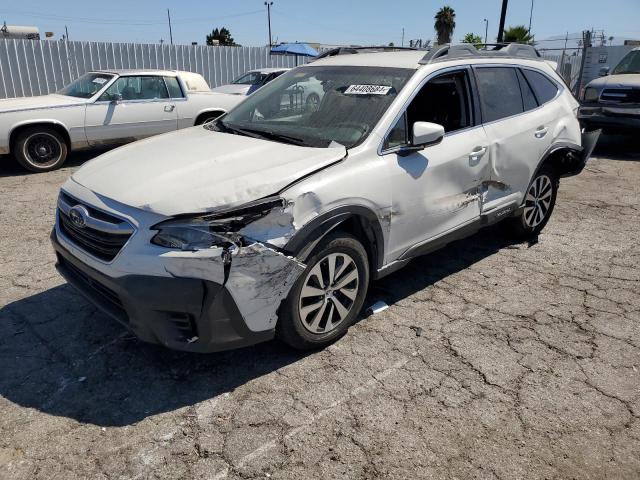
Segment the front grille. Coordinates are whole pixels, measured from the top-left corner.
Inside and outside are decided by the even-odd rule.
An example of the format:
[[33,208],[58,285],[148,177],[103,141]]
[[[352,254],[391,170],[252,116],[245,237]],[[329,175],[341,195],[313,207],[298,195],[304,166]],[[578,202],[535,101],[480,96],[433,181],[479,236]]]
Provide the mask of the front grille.
[[600,99],[602,101],[614,103],[640,103],[640,88],[605,88],[601,94]]
[[[60,230],[67,239],[83,250],[101,260],[112,261],[126,243],[133,233],[133,228],[128,222],[75,200],[65,193],[61,193],[58,203],[58,222]],[[77,207],[81,207],[85,213],[85,225],[79,225],[71,220],[70,211]]]

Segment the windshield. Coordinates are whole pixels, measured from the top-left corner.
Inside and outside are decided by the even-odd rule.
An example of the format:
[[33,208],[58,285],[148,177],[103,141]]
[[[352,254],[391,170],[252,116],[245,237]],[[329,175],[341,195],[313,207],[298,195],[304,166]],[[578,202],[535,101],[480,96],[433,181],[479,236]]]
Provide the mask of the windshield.
[[258,72],[250,72],[243,75],[232,82],[233,84],[248,85],[252,85],[256,84],[261,83],[266,76],[266,74]]
[[612,74],[635,74],[640,73],[640,50],[635,50],[628,53],[613,70]]
[[101,90],[106,83],[113,78],[113,75],[98,73],[86,73],[68,85],[57,92],[58,94],[81,98],[90,98],[100,90]]
[[216,123],[210,124],[208,128],[312,147],[327,147],[334,141],[350,149],[365,139],[415,71],[411,69],[352,66],[309,66],[298,68],[279,77],[254,93]]

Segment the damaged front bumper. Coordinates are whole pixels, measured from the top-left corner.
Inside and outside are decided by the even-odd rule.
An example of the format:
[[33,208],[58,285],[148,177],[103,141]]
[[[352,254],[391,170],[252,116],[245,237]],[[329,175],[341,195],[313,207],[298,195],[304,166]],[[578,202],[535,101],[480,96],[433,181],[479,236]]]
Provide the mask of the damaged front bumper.
[[117,277],[110,276],[91,267],[74,256],[60,241],[54,228],[51,240],[57,256],[57,268],[63,277],[99,308],[129,328],[142,340],[175,349],[205,353],[246,346],[271,339],[274,335],[278,309],[305,266],[296,260],[258,242],[243,246],[232,253],[222,248],[211,248],[206,250],[169,252],[158,257],[158,261],[163,263],[167,276],[129,274]]

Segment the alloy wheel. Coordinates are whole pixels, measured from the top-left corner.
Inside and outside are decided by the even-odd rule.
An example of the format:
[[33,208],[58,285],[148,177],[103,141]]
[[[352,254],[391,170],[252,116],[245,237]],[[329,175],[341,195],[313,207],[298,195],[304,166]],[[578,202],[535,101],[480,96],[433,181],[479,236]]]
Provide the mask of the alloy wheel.
[[542,223],[547,216],[550,209],[553,191],[552,180],[546,175],[539,175],[532,183],[526,195],[524,209],[524,220],[526,225],[531,228],[535,228]]
[[345,253],[330,253],[319,260],[306,276],[300,295],[298,312],[303,325],[310,332],[316,334],[323,334],[333,330],[342,323],[352,310],[360,285],[360,278],[357,266],[352,257]]

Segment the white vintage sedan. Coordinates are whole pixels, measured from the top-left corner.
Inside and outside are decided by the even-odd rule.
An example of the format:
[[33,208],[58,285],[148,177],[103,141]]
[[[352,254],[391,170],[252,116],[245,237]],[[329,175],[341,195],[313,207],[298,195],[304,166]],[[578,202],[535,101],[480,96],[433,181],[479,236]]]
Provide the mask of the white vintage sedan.
[[204,123],[221,115],[241,101],[245,97],[212,92],[202,76],[193,72],[148,70],[110,70],[88,72],[55,94],[0,100],[0,154],[12,153],[22,166],[34,172],[42,172],[59,168],[64,162],[69,151],[101,146],[123,144],[146,137]]

